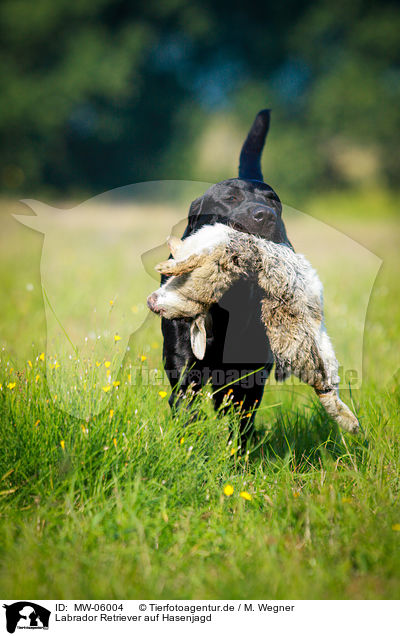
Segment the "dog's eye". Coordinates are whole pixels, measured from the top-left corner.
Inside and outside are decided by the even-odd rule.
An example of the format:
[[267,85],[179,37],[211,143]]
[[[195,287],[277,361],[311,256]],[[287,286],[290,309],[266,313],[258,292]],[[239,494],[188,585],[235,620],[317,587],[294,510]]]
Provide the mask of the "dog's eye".
[[239,198],[235,195],[228,195],[230,196],[226,197],[226,201],[232,202],[236,202],[238,199]]

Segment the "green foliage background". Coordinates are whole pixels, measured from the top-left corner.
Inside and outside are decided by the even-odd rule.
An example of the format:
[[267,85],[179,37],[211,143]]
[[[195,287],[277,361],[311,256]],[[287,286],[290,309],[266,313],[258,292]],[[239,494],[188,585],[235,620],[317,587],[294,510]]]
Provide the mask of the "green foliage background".
[[[2,189],[9,193],[90,194],[140,180],[181,178],[214,181],[235,175],[239,145],[256,111],[267,106],[273,109],[273,123],[265,177],[289,202],[297,203],[304,193],[349,185],[381,184],[394,188],[399,167],[400,7],[389,0],[320,1],[288,0],[282,3],[226,0],[173,0],[137,2],[122,0],[57,0],[4,0],[0,7],[1,56],[0,133],[3,155],[0,177]],[[203,155],[198,148],[212,123],[224,120],[227,127],[225,137],[211,136]],[[219,144],[224,159],[210,164],[207,160]],[[238,138],[231,149],[230,138]]]

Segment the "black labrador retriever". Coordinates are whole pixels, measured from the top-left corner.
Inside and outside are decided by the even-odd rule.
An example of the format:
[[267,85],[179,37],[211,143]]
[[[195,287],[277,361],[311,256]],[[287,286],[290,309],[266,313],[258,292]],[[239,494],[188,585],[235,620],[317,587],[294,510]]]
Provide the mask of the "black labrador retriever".
[[[169,400],[171,408],[177,408],[190,384],[195,392],[210,379],[212,386],[215,409],[219,407],[228,393],[230,401],[240,409],[241,415],[240,425],[243,443],[251,432],[256,410],[262,398],[265,383],[273,365],[273,358],[260,317],[260,300],[258,288],[247,279],[243,279],[228,291],[220,303],[211,307],[209,318],[206,353],[203,360],[198,360],[192,352],[189,323],[183,319],[173,320],[162,319],[164,366],[173,390]],[[239,178],[232,178],[214,185],[191,204],[183,239],[206,224],[225,223],[241,231],[257,235],[275,242],[290,244],[281,216],[282,206],[279,197],[271,187],[263,182],[260,164],[261,156],[270,121],[269,109],[258,113],[241,150],[239,170]]]

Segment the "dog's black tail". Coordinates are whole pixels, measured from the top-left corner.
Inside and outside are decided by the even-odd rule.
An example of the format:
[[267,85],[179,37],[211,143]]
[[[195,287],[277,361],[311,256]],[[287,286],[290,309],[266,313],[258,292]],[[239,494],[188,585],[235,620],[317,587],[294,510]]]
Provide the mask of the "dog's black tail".
[[256,117],[241,150],[239,165],[239,178],[244,179],[251,179],[263,181],[263,176],[261,170],[261,156],[267,134],[269,129],[270,119],[270,110],[266,109],[259,112]]

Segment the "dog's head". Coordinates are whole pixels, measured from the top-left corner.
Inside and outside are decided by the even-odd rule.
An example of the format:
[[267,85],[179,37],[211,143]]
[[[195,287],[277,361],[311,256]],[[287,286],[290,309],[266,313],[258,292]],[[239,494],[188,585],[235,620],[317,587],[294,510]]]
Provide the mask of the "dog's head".
[[282,206],[279,197],[271,187],[261,181],[240,179],[230,179],[211,186],[202,197],[195,200],[190,206],[187,234],[191,234],[205,225],[220,223],[226,224],[240,231],[250,233],[278,243],[287,241],[283,223],[281,218]]

